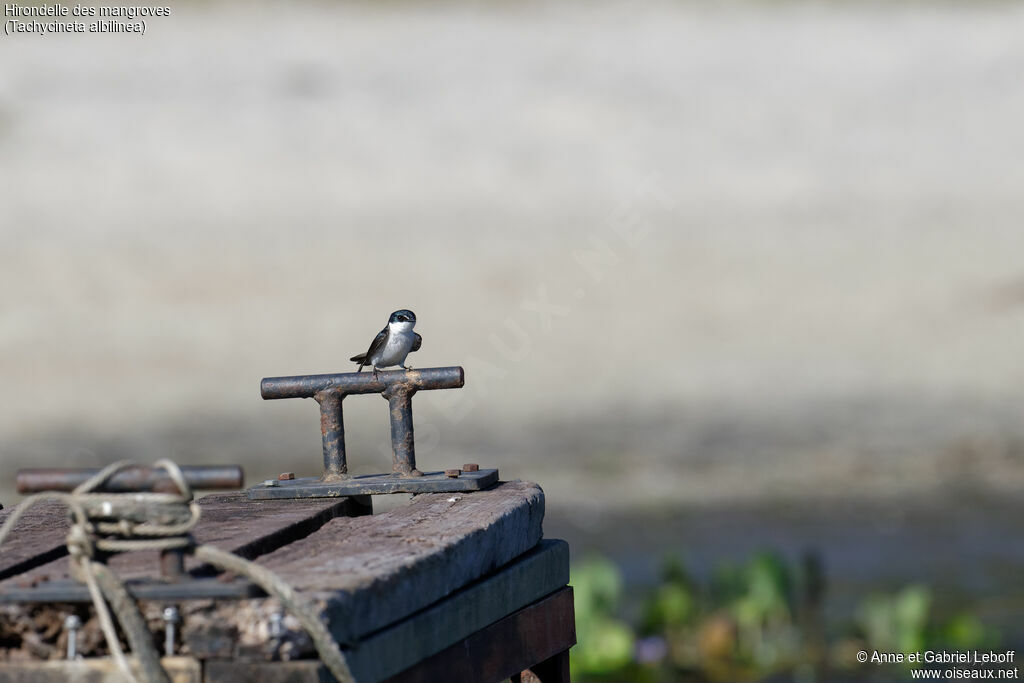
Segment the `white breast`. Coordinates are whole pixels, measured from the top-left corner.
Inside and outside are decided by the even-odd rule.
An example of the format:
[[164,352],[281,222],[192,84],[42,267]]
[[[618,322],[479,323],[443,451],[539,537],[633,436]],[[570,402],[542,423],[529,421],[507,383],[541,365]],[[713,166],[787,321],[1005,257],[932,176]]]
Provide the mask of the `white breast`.
[[401,322],[399,323],[389,323],[389,331],[388,340],[384,347],[379,353],[378,357],[372,360],[377,367],[386,367],[405,364],[405,360],[411,350],[414,340],[413,323]]

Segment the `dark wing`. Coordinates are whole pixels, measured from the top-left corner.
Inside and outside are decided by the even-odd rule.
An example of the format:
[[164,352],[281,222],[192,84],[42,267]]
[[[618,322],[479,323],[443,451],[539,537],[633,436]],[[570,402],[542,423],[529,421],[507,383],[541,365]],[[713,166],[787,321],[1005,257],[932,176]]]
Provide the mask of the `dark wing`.
[[414,333],[414,341],[412,346],[411,351],[414,352],[420,349],[422,342],[422,337],[418,333]]
[[366,353],[359,356],[355,356],[350,359],[351,361],[360,363],[362,365],[368,363],[370,358],[379,350],[383,347],[386,342],[388,335],[388,329],[386,326],[375,337]]

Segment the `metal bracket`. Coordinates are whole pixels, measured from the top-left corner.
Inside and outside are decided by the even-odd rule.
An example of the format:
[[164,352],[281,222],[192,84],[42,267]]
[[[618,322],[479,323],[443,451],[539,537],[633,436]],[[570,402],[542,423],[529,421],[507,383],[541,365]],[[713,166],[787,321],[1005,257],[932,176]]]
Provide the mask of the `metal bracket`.
[[[496,469],[481,470],[475,466],[465,466],[460,470],[424,473],[416,468],[412,405],[412,395],[421,390],[460,388],[465,385],[463,367],[444,367],[417,370],[334,374],[265,378],[261,382],[261,395],[266,400],[293,398],[314,398],[320,406],[324,471],[321,477],[269,480],[248,490],[249,499],[309,498],[400,493],[451,492],[480,490],[494,484],[499,477]],[[354,476],[348,474],[342,406],[347,395],[379,393],[389,402],[393,463],[393,471],[389,474]]]

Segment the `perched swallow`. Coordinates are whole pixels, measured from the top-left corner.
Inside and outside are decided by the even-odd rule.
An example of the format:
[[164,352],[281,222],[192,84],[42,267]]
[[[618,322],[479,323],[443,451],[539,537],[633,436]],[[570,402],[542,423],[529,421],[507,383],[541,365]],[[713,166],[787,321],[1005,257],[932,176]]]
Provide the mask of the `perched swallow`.
[[416,321],[416,315],[411,310],[403,309],[392,313],[386,326],[373,340],[366,353],[352,357],[350,360],[359,364],[357,372],[361,372],[364,366],[371,364],[375,377],[379,368],[399,365],[408,371],[412,366],[406,366],[405,362],[409,353],[416,351],[421,347],[422,337],[413,331]]

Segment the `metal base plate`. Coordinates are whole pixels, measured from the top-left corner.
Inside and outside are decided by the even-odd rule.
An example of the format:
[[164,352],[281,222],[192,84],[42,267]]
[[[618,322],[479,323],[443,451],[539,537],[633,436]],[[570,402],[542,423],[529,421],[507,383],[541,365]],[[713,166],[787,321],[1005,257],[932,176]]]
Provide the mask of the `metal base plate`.
[[[224,582],[216,578],[192,578],[174,582],[139,579],[125,581],[126,590],[136,599],[142,600],[235,599],[243,599],[264,596],[264,590],[247,580],[239,579]],[[87,603],[92,601],[87,586],[69,578],[51,581],[44,581],[32,587],[20,588],[10,588],[0,592],[0,603]]]
[[489,487],[498,481],[498,469],[483,469],[473,472],[463,472],[456,478],[447,477],[442,471],[425,473],[418,477],[400,477],[393,474],[361,475],[338,481],[326,482],[314,477],[289,480],[274,480],[271,485],[263,484],[248,489],[248,498],[253,499],[280,499],[336,497],[379,494],[457,492],[478,491]]

